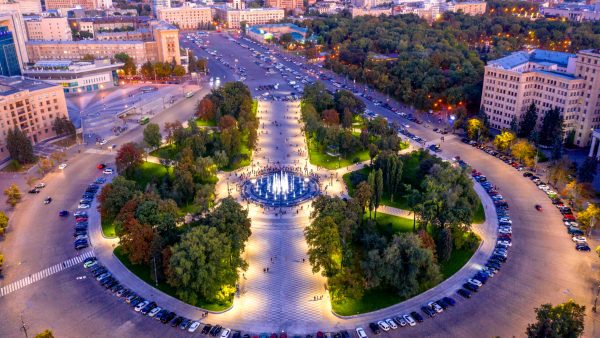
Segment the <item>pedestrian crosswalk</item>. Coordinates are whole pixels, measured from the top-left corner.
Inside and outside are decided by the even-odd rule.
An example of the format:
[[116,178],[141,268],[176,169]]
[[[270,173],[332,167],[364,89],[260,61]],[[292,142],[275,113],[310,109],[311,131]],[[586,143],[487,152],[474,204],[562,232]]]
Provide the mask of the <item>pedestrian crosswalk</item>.
[[94,257],[94,251],[90,250],[70,259],[54,265],[38,272],[30,275],[29,276],[4,286],[0,288],[0,297],[3,297],[24,287],[41,280],[61,271],[83,262],[83,260],[89,257]]

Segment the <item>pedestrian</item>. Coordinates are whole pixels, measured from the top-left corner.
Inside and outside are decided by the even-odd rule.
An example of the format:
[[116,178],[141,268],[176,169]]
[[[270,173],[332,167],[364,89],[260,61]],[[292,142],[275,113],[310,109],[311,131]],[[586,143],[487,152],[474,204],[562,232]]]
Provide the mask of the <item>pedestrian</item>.
[[263,268],[263,273],[267,272],[266,271],[266,268]]

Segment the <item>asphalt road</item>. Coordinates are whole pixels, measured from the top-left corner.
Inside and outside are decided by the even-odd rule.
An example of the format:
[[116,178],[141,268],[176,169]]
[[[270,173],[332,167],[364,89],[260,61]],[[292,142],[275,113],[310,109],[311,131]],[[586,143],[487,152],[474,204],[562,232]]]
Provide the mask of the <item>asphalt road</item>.
[[[598,275],[598,260],[593,253],[580,253],[576,251],[562,224],[560,215],[541,191],[517,172],[500,161],[451,137],[442,144],[438,135],[421,125],[416,125],[400,118],[392,112],[367,102],[368,108],[382,115],[409,125],[412,132],[432,142],[441,143],[443,154],[447,156],[459,155],[473,167],[483,172],[497,186],[510,204],[513,221],[514,244],[509,252],[509,260],[497,276],[492,279],[471,299],[433,319],[410,329],[401,329],[386,335],[395,336],[405,335],[450,337],[522,336],[527,323],[534,321],[534,307],[546,302],[557,303],[572,299],[588,307],[585,336],[600,336],[598,317],[590,312]],[[20,337],[21,317],[32,334],[50,327],[59,337],[134,337],[142,335],[161,336],[188,335],[139,315],[100,288],[96,281],[91,280],[81,267],[74,267],[0,298],[0,337]],[[51,174],[45,179],[48,185],[39,196],[29,196],[17,207],[8,236],[1,244],[6,264],[3,286],[57,263],[76,256],[72,246],[72,222],[58,218],[57,213],[60,209],[73,210],[86,185],[100,174],[94,167],[97,162],[111,162],[113,153],[85,152],[68,161],[69,165],[64,171]],[[166,121],[185,120],[192,114],[197,99],[210,89],[205,84],[194,100],[186,100],[151,119],[162,126]],[[210,48],[221,50],[225,58],[237,57],[241,66],[255,59],[234,44],[217,35]],[[210,76],[218,76],[226,81],[235,77],[230,69],[209,58]],[[248,66],[248,81],[250,86],[261,83],[283,83],[280,77],[251,72]],[[118,144],[142,139],[139,127],[108,142]],[[283,61],[285,65],[299,72],[304,71],[300,66]],[[42,199],[50,195],[55,200],[49,205],[42,205]],[[533,204],[542,204],[544,212],[538,212],[533,208]],[[281,91],[292,89],[284,86]]]

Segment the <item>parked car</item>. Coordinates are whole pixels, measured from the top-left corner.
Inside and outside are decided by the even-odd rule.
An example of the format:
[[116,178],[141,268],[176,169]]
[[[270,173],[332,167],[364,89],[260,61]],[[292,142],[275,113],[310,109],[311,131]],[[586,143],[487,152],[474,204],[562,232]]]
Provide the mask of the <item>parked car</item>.
[[62,217],[67,217],[69,215],[69,211],[65,210],[61,210],[60,212],[59,210],[59,216]]
[[376,335],[380,334],[381,331],[379,326],[375,323],[371,323],[373,322],[369,323],[369,327],[374,334]]
[[402,317],[407,323],[410,326],[414,326],[416,325],[416,321],[413,318],[413,317],[407,314],[404,314]]
[[464,298],[468,298],[467,299],[471,297],[471,293],[468,291],[464,289],[459,289],[458,291],[457,289],[457,294],[458,294]]

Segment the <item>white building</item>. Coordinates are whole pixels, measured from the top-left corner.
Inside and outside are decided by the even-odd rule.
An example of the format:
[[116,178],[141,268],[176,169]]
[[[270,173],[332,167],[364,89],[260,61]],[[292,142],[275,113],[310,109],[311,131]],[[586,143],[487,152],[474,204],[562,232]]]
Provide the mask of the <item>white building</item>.
[[152,0],[152,11],[156,17],[157,14],[159,9],[164,8],[171,8],[171,0]]

